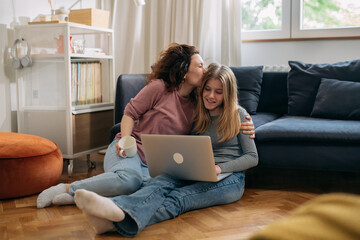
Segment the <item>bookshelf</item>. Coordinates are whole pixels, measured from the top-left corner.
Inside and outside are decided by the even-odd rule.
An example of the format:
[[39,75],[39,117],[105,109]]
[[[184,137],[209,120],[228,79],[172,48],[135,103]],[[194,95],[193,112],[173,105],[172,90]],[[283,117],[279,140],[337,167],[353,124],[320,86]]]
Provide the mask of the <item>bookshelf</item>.
[[[25,38],[31,48],[32,66],[16,70],[16,74],[18,98],[18,132],[41,136],[53,141],[59,146],[64,158],[68,160],[68,174],[71,175],[73,171],[73,159],[87,154],[89,167],[94,165],[89,159],[90,153],[106,148],[108,141],[109,129],[113,126],[114,102],[114,86],[115,82],[114,69],[114,41],[113,30],[93,27],[74,23],[58,23],[54,24],[23,25],[15,27],[15,38]],[[84,43],[85,49],[80,52],[74,52],[73,44],[76,39]],[[18,50],[18,55],[23,56],[27,50],[21,46]]]

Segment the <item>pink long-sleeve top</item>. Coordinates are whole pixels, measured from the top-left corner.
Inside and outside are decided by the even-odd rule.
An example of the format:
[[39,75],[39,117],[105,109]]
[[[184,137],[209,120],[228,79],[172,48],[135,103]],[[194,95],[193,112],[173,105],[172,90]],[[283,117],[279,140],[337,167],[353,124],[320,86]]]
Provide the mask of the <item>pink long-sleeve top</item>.
[[[145,158],[140,136],[143,134],[174,134],[176,135],[187,134],[191,131],[192,123],[192,117],[196,108],[190,98],[180,96],[177,90],[169,92],[168,91],[163,80],[157,79],[152,81],[139,92],[127,105],[124,111],[124,114],[132,118],[135,122],[132,135],[137,141],[138,153],[142,161],[146,164]],[[115,138],[117,139],[121,138],[121,133],[118,133]]]

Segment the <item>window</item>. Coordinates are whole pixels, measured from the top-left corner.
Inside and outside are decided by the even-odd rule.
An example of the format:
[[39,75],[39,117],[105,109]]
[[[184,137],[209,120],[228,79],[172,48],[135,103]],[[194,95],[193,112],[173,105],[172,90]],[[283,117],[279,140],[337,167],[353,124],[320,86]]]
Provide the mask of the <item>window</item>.
[[290,12],[291,10],[290,5],[291,5],[289,0],[242,0],[242,27],[243,39],[270,39],[285,38],[289,38],[290,32]]
[[292,22],[291,37],[294,38],[338,37],[360,36],[360,1],[356,0],[328,0],[324,1],[314,0],[292,0]]
[[320,4],[318,0],[302,0],[302,23],[301,25],[303,29],[310,29],[348,27],[356,27],[360,26],[360,1],[349,0],[333,1],[321,1],[324,3]]
[[243,39],[269,39],[292,38],[311,38],[334,37],[360,36],[360,0],[266,0],[242,0],[242,27]]
[[244,30],[281,30],[282,19],[281,18],[282,4],[281,0],[267,1],[261,1],[243,0],[242,16],[242,26]]

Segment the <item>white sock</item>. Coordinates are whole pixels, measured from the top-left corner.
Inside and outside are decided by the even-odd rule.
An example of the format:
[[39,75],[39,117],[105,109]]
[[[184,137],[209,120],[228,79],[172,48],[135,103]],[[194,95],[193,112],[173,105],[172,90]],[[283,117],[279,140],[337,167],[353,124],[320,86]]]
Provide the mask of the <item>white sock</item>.
[[71,195],[67,193],[62,193],[60,194],[55,196],[52,201],[52,204],[57,205],[71,205],[75,204],[74,197]]
[[85,190],[81,189],[76,191],[74,197],[77,207],[81,209],[85,214],[92,215],[96,217],[105,219],[113,222],[117,222],[121,221],[125,218],[125,214],[121,208],[120,208],[111,200],[109,198],[103,197],[95,193]]
[[50,206],[54,197],[62,193],[66,193],[66,185],[62,183],[61,183],[57,185],[49,188],[40,193],[37,199],[37,208],[42,208]]
[[84,214],[87,219],[92,225],[94,229],[97,234],[101,234],[106,232],[115,231],[115,228],[112,221],[105,219],[96,217],[92,215],[90,215],[84,212]]

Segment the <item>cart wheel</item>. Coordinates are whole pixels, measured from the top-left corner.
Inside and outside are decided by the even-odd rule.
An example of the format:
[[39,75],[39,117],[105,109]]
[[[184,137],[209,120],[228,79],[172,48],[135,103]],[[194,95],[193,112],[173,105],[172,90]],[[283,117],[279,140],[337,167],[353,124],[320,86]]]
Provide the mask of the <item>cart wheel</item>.
[[73,160],[71,159],[69,160],[68,169],[68,176],[71,177],[73,173]]

